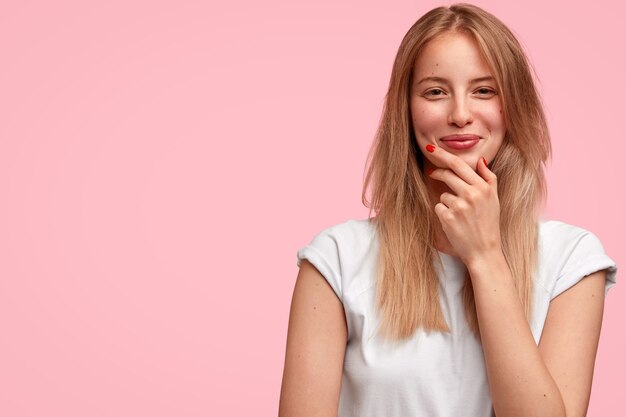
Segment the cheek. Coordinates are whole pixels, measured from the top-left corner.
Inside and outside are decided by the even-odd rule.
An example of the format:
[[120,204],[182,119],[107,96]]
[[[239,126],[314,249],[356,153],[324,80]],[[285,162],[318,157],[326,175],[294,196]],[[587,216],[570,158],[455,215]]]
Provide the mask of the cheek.
[[441,130],[442,123],[446,124],[446,116],[441,110],[434,106],[427,106],[423,105],[421,106],[417,106],[413,108],[411,113],[414,130],[418,136],[427,136],[436,134],[436,132]]
[[485,122],[489,125],[489,130],[500,131],[504,129],[504,120],[502,110],[500,106],[489,109],[485,109],[483,113],[484,118]]

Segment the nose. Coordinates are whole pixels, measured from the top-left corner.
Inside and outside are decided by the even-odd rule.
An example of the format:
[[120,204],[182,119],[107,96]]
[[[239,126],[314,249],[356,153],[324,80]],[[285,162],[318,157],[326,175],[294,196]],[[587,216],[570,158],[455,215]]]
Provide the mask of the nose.
[[451,126],[453,124],[459,127],[463,127],[467,124],[472,123],[473,119],[472,113],[469,107],[468,100],[463,97],[458,97],[452,101],[451,107],[448,118],[448,122]]

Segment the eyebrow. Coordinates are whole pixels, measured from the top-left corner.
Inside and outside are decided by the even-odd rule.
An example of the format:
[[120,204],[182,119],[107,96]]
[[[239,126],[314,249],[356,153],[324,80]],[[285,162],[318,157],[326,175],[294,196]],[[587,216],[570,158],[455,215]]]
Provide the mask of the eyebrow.
[[[443,82],[448,82],[448,80],[444,78],[432,76],[422,78],[416,85],[420,84],[426,81]],[[489,81],[493,81],[495,80],[493,76],[483,76],[470,80],[470,84],[473,84],[478,82]]]

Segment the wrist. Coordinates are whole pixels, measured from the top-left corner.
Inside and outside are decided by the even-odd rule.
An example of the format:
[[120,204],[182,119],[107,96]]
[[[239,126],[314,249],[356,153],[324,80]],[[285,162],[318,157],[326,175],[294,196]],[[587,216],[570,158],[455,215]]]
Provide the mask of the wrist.
[[500,246],[499,248],[478,254],[469,259],[464,262],[468,271],[472,277],[477,276],[481,276],[480,272],[486,271],[495,272],[501,269],[508,270],[508,263]]

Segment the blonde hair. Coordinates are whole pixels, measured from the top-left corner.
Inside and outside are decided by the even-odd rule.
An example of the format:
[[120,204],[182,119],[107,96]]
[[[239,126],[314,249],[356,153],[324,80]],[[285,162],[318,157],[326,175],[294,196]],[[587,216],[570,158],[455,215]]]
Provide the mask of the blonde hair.
[[[534,275],[537,262],[539,209],[547,197],[544,167],[551,154],[550,138],[542,103],[534,82],[532,67],[518,41],[510,30],[494,16],[478,7],[468,4],[455,4],[448,7],[438,7],[425,14],[412,26],[402,40],[394,62],[379,127],[367,159],[362,200],[376,229],[380,244],[376,304],[381,317],[380,333],[386,338],[396,340],[408,338],[419,328],[450,332],[439,303],[439,283],[435,268],[442,267],[434,243],[437,218],[431,206],[423,174],[424,161],[415,139],[410,115],[409,94],[416,58],[427,43],[442,34],[454,31],[472,36],[492,71],[501,99],[506,131],[502,145],[489,167],[498,177],[498,194],[500,205],[500,225],[503,250],[528,321],[530,317]],[[467,272],[462,296],[467,324],[478,338],[479,331],[471,280]],[[367,190],[371,187],[371,203],[367,197]],[[371,216],[374,209],[376,217]]]

